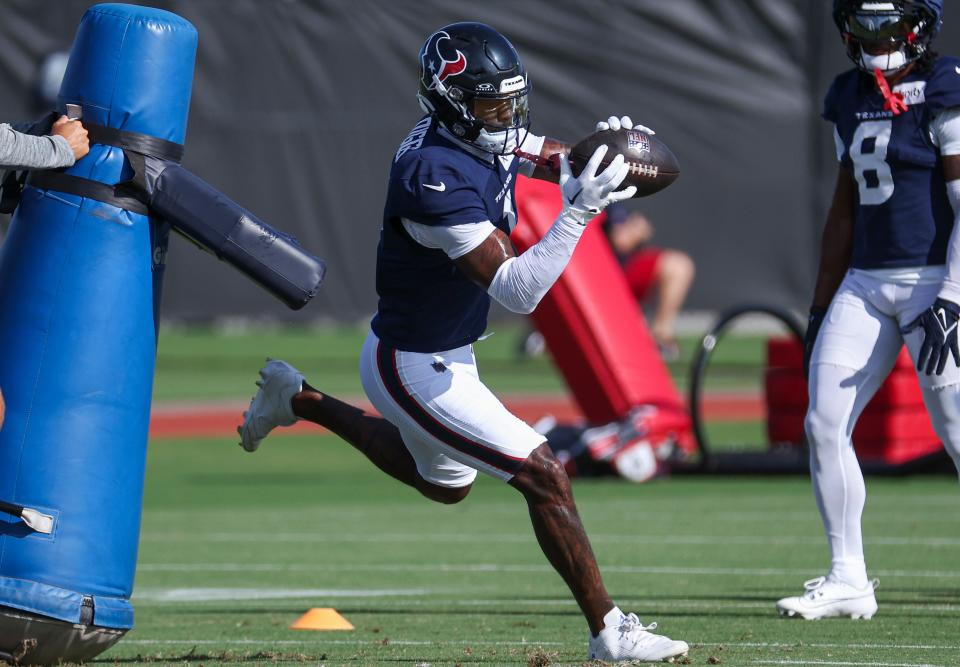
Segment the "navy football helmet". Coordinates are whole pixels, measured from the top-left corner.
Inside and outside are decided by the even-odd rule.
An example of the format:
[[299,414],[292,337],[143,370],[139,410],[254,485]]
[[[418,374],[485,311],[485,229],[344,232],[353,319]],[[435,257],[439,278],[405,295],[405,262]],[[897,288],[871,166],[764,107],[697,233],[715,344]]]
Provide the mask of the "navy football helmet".
[[520,143],[520,132],[529,127],[528,96],[530,86],[525,69],[516,50],[504,36],[488,25],[472,22],[462,22],[449,25],[435,32],[427,39],[420,52],[420,77],[418,97],[424,110],[458,138],[493,153],[509,153]]
[[928,51],[942,24],[943,0],[900,0],[890,1],[834,0],[833,16],[845,43],[848,56],[860,69],[871,72],[877,68],[886,72],[895,71],[920,58]]

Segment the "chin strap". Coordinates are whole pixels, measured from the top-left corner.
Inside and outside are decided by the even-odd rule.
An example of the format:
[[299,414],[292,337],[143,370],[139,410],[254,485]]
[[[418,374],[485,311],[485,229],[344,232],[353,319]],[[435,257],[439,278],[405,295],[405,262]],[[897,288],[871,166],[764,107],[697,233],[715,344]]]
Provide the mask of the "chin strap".
[[521,150],[520,148],[516,148],[512,153],[522,159],[533,163],[541,167],[545,167],[551,171],[556,173],[560,173],[560,158],[559,154],[554,154],[546,158],[539,155],[535,155]]
[[882,70],[878,69],[874,69],[874,73],[877,86],[884,98],[884,109],[892,112],[896,116],[903,112],[907,111],[908,107],[904,100],[904,96],[900,93],[892,91],[886,78]]

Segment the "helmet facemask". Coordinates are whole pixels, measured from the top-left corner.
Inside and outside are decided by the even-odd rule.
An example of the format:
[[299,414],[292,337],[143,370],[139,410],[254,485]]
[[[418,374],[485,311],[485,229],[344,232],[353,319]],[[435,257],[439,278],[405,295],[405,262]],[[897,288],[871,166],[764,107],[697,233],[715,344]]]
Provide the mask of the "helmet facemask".
[[529,124],[528,86],[523,81],[523,87],[515,92],[502,94],[477,94],[471,95],[458,88],[451,89],[451,94],[462,99],[463,116],[477,129],[476,137],[467,140],[482,150],[495,154],[503,155],[513,153],[521,144]]
[[863,71],[870,72],[880,70],[885,74],[892,74],[919,59],[926,53],[936,31],[937,20],[924,9],[902,2],[857,2],[836,13],[835,17],[847,48],[848,57]]

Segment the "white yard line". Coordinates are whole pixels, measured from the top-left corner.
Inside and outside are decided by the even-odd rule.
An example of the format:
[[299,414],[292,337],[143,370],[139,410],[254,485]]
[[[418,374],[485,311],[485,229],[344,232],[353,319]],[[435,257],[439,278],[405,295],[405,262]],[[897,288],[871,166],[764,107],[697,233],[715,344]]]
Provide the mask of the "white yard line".
[[[410,532],[400,533],[349,533],[331,534],[327,532],[305,533],[251,533],[247,532],[181,533],[148,533],[143,533],[142,540],[153,542],[177,542],[184,541],[199,542],[278,543],[416,543],[431,542],[456,544],[461,543],[529,543],[532,539],[529,534],[460,534]],[[820,545],[825,542],[823,537],[777,537],[718,535],[660,535],[608,534],[598,533],[590,536],[591,542],[618,544],[709,545]],[[882,536],[865,538],[865,545],[919,547],[940,547],[953,548],[960,547],[960,538],[945,537],[925,538]]]
[[[141,563],[138,567],[138,572],[357,572],[407,573],[412,572],[438,572],[549,573],[554,571],[548,564],[498,564],[490,563],[456,564],[449,563],[409,564],[342,564],[334,565],[297,563],[293,564],[267,563]],[[660,574],[716,576],[811,576],[822,574],[814,570],[771,568],[688,567],[675,566],[600,566],[604,572],[626,574]],[[948,579],[960,578],[960,571],[898,570],[877,570],[870,573],[876,577]]]
[[[536,607],[573,607],[576,603],[571,599],[561,599],[445,598],[458,593],[441,589],[433,590],[371,590],[248,588],[179,587],[171,589],[148,588],[134,592],[133,601],[139,604],[196,603],[232,601],[309,600],[315,605],[328,604],[332,601],[354,600],[358,598],[376,599],[378,608],[401,609],[417,607],[479,608],[508,605]],[[661,599],[651,595],[637,600],[645,612],[655,615],[657,611],[683,609],[713,610],[750,609],[768,609],[773,615],[774,601],[717,601]],[[912,611],[960,612],[960,605],[942,604],[892,603],[886,602],[885,607],[899,612]]]
[[434,593],[424,589],[289,589],[263,588],[242,588],[180,587],[169,589],[145,589],[136,593],[135,600],[140,601],[163,602],[195,602],[286,599],[321,598],[377,598],[401,596],[420,597]]
[[[715,602],[692,600],[660,599],[655,596],[645,596],[634,601],[629,598],[625,600],[627,606],[641,605],[651,615],[656,615],[657,610],[668,609],[690,609],[717,610],[742,609],[769,609],[773,615],[775,600],[750,602],[731,601],[727,602]],[[512,599],[502,599],[438,600],[435,598],[427,600],[410,599],[398,604],[404,606],[441,606],[468,607],[502,606],[506,604],[525,605],[533,607],[542,606],[575,606],[574,600]],[[960,612],[960,605],[940,604],[904,604],[885,602],[884,606],[900,611],[917,611]],[[380,605],[387,606],[387,602]]]
[[[820,521],[816,508],[811,504],[810,510],[793,510],[771,509],[763,511],[741,510],[718,511],[711,516],[711,521],[755,524],[772,523],[779,525],[794,522],[819,527]],[[366,506],[337,507],[335,516],[329,516],[328,509],[322,505],[312,505],[302,508],[303,512],[318,529],[340,526],[349,526],[355,517],[366,519],[377,514],[377,509]],[[157,521],[172,522],[187,520],[213,525],[235,516],[233,511],[220,509],[201,509],[193,510],[150,508],[144,509],[144,517],[149,522]],[[924,524],[946,524],[957,525],[960,521],[950,510],[957,510],[960,505],[960,493],[948,503],[926,503],[926,496],[920,497],[925,503],[916,511],[921,511]],[[915,524],[919,517],[910,509],[899,515],[883,516],[894,509],[903,510],[902,504],[895,507],[875,508],[878,517],[876,525],[880,527],[901,523]],[[515,503],[496,500],[488,500],[483,511],[508,516],[516,516],[517,510]],[[651,507],[658,515],[657,519],[669,520],[667,513],[685,516],[685,512],[670,504],[650,498]],[[636,502],[605,501],[602,506],[612,512],[636,512]],[[251,509],[248,513],[252,519],[262,518],[268,522],[271,511]],[[423,518],[430,515],[429,510],[414,506],[410,510]],[[940,515],[935,510],[945,510]]]

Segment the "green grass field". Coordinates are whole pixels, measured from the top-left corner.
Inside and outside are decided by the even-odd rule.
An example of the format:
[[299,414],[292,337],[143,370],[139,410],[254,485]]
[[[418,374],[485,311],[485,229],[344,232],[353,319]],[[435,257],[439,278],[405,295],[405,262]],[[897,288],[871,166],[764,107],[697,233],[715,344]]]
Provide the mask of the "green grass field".
[[[357,395],[362,394],[357,369],[360,350],[367,328],[368,327],[285,328],[219,333],[205,329],[163,329],[160,338],[154,396],[158,402],[246,397],[257,369],[268,355],[286,360],[300,368],[332,394]],[[475,344],[479,367],[486,383],[496,392],[565,392],[564,382],[547,355],[535,358],[523,358],[516,352],[523,331],[515,325],[493,326],[494,335]],[[765,339],[753,336],[725,337],[718,346],[708,373],[706,388],[715,390],[750,388],[760,391]],[[690,362],[700,339],[695,337],[681,338],[681,358],[668,366],[680,390],[687,388]]]
[[[375,470],[362,456],[333,436],[271,438],[257,454],[246,454],[230,439],[154,440],[150,446],[140,554],[135,592],[136,628],[98,663],[433,665],[585,665],[586,627],[564,585],[539,552],[520,495],[502,483],[482,478],[464,503],[450,507],[433,504]],[[792,621],[776,617],[775,599],[800,592],[804,580],[822,574],[829,558],[808,481],[804,478],[684,478],[638,485],[612,480],[575,482],[576,498],[610,591],[621,606],[691,645],[690,664],[932,666],[960,666],[960,495],[952,478],[869,479],[865,531],[871,574],[881,579],[879,614],[871,621]],[[300,331],[218,337],[194,332],[172,332],[161,341],[156,394],[159,401],[245,397],[264,354],[283,355],[326,379],[336,392],[356,394],[355,361],[360,332],[345,330],[322,333]],[[481,369],[498,391],[562,391],[562,383],[547,360],[514,361],[510,336],[479,349]],[[356,626],[354,631],[316,632],[287,629],[310,607],[334,607]],[[732,361],[718,359],[718,367],[747,368],[763,355],[757,340],[728,345]],[[753,375],[731,371],[730,384],[755,387]],[[723,433],[734,439],[757,424],[724,425]]]

